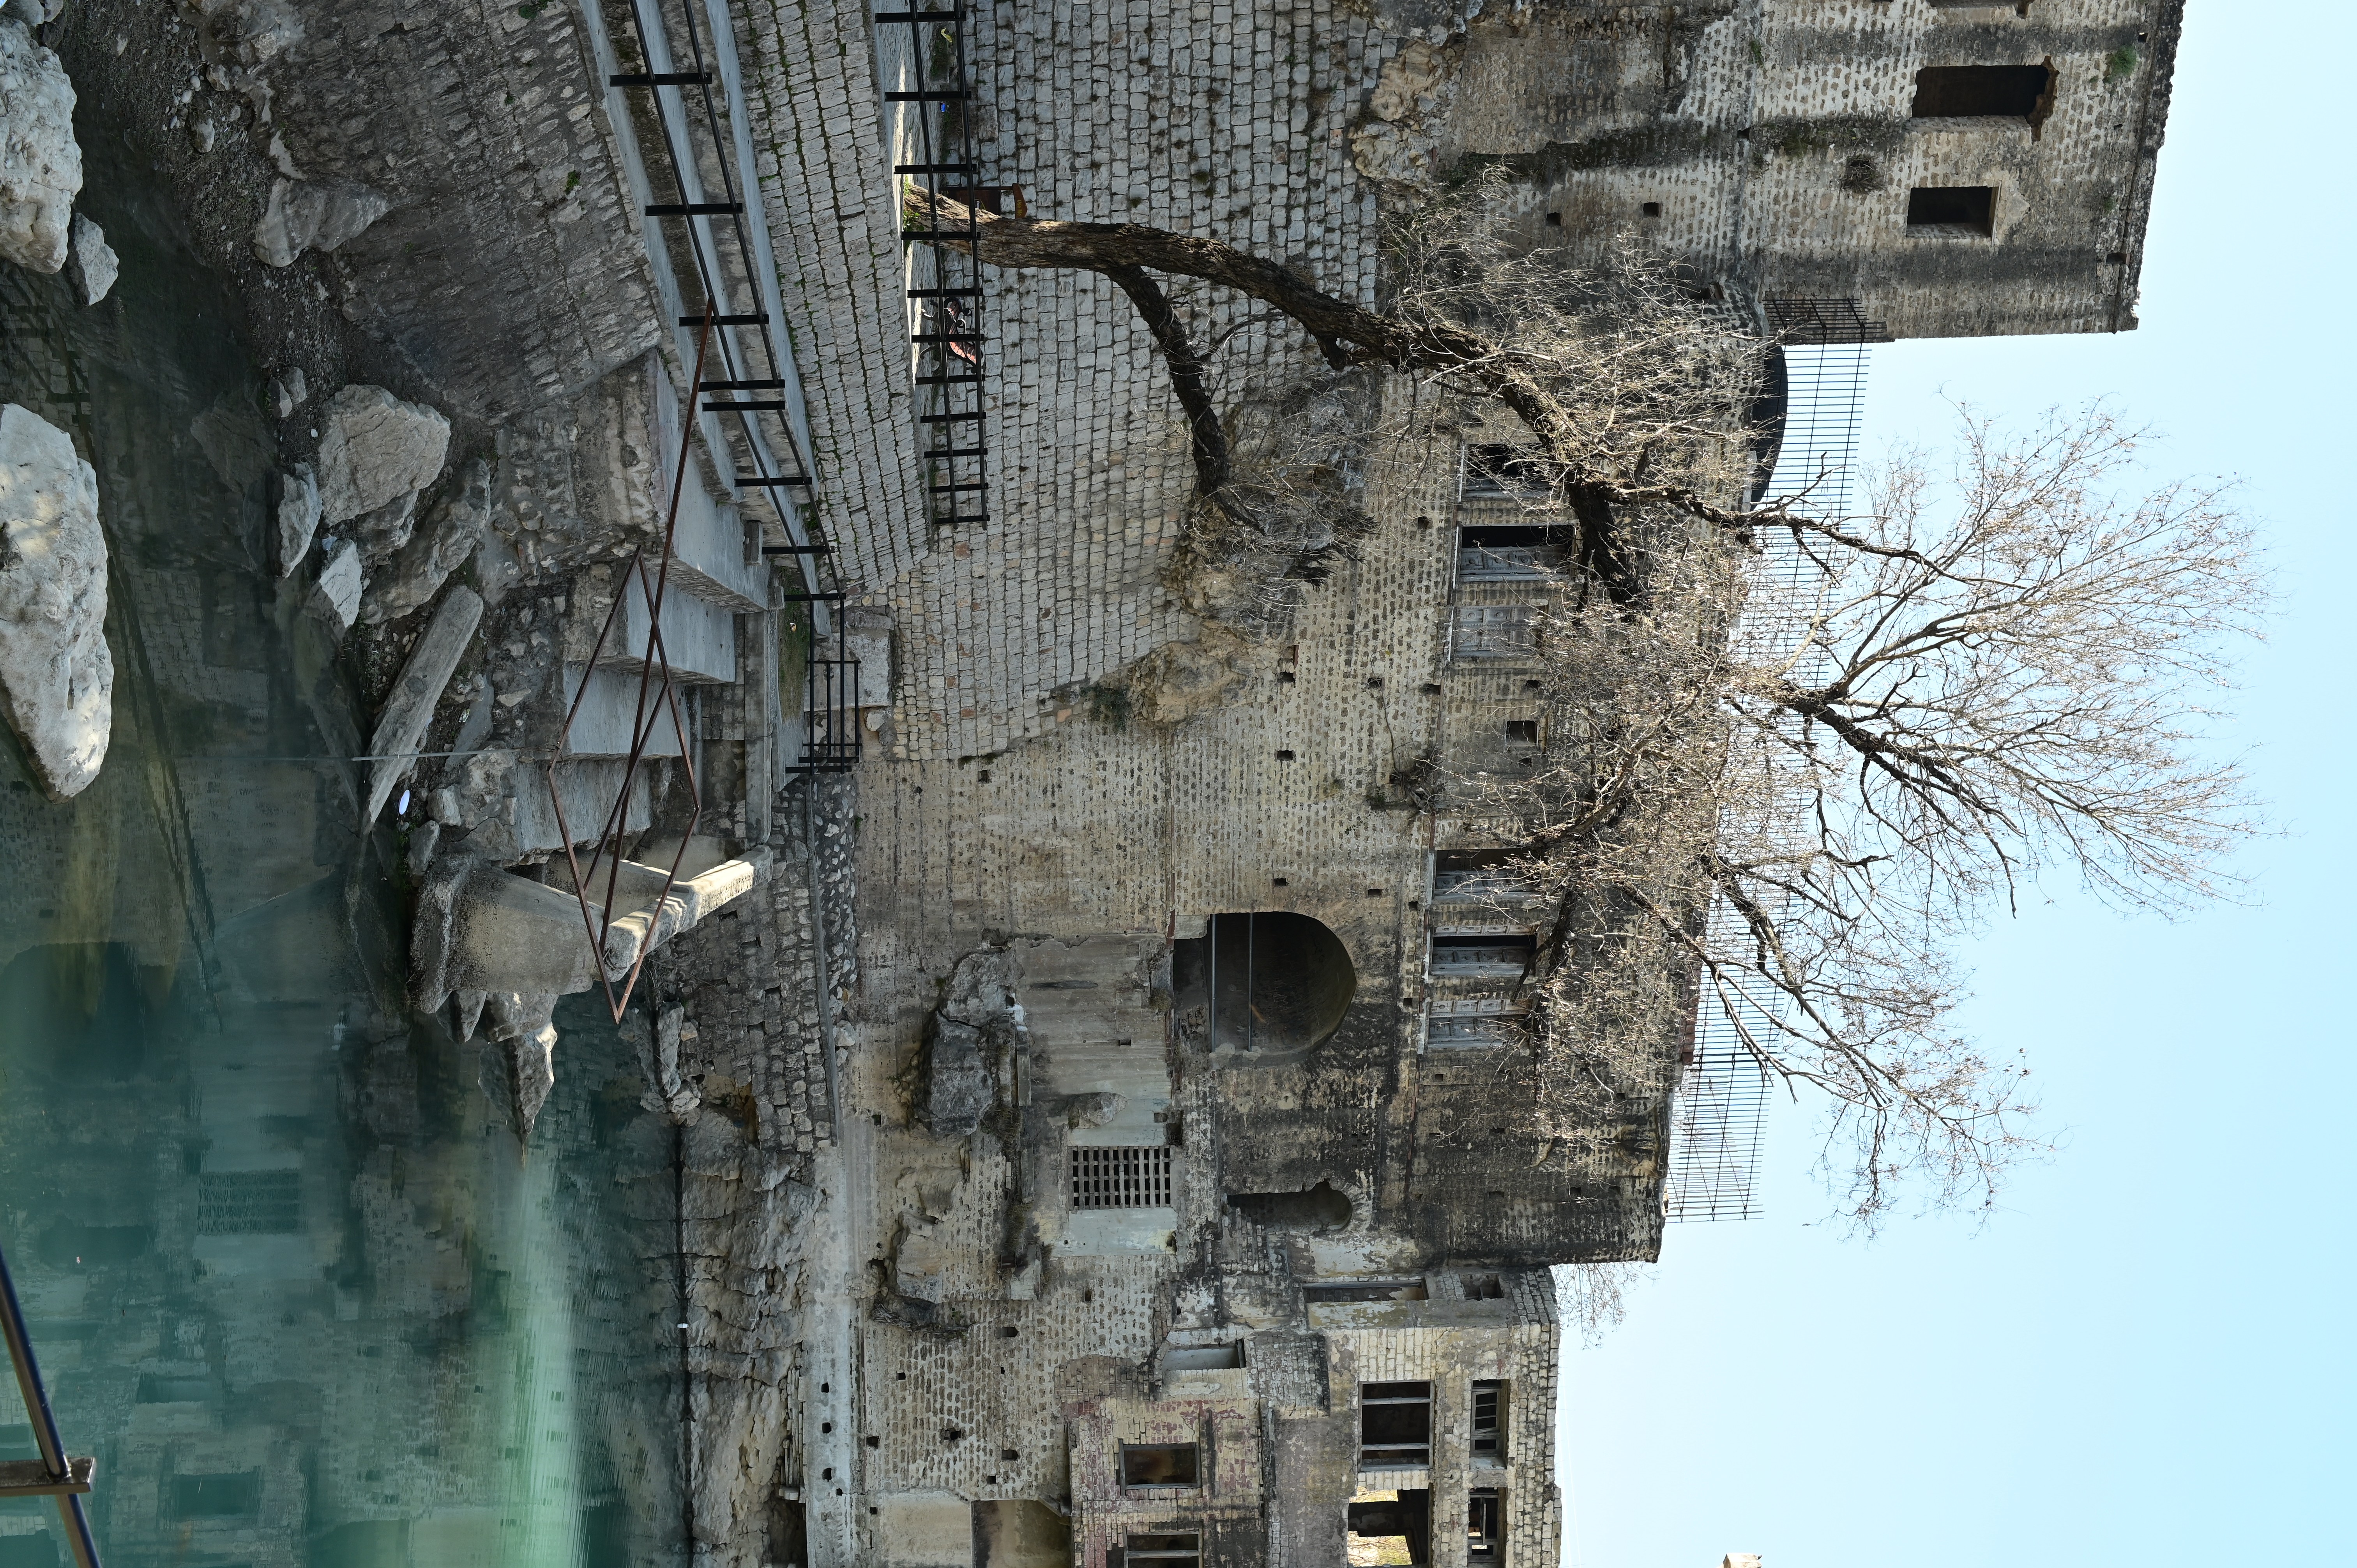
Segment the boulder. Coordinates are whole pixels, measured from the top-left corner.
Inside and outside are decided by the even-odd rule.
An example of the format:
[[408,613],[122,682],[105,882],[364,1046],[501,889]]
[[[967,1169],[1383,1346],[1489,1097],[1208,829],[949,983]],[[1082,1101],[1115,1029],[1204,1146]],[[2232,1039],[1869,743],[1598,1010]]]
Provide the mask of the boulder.
[[79,213],[72,219],[70,265],[70,277],[85,306],[95,305],[106,297],[119,276],[119,260],[105,240],[102,227]]
[[307,553],[321,518],[321,499],[317,478],[310,464],[297,464],[278,478],[275,512],[277,573],[282,577],[292,575]]
[[333,251],[365,230],[390,209],[390,201],[377,191],[355,183],[316,184],[280,177],[274,181],[263,215],[253,230],[252,246],[254,255],[267,266],[288,267],[305,250]]
[[364,585],[359,548],[347,540],[332,555],[319,575],[315,592],[315,604],[340,629],[349,629],[357,616]]
[[111,734],[112,658],[103,635],[107,569],[94,473],[77,455],[69,435],[21,406],[0,405],[0,702],[45,790],[57,800],[72,797],[94,779],[103,760]]
[[468,465],[455,489],[435,508],[425,522],[392,553],[388,562],[372,580],[361,618],[371,624],[404,618],[432,599],[451,574],[467,560],[480,542],[492,512],[490,467],[479,459]]
[[368,783],[359,822],[363,829],[375,821],[401,780],[414,770],[415,750],[422,743],[440,699],[480,620],[484,603],[472,590],[460,584],[444,599],[410,652],[379,716],[369,745]]
[[449,423],[440,413],[425,405],[404,402],[379,386],[347,385],[328,402],[316,459],[324,522],[333,526],[377,510],[422,489],[439,474],[447,452]]
[[0,21],[0,258],[44,274],[59,273],[68,258],[71,205],[82,186],[81,158],[72,128],[75,92],[57,53],[37,44],[27,27],[14,19]]

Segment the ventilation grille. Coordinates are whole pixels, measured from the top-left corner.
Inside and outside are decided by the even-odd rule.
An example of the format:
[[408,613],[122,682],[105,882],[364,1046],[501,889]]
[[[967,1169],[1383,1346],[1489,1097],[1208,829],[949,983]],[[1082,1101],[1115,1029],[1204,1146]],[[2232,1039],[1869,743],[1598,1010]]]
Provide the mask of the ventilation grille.
[[300,1229],[300,1171],[287,1169],[209,1173],[199,1176],[198,1233],[214,1235],[293,1233]]
[[1167,1145],[1137,1147],[1090,1147],[1071,1149],[1071,1205],[1076,1208],[1125,1208],[1171,1207],[1171,1149]]

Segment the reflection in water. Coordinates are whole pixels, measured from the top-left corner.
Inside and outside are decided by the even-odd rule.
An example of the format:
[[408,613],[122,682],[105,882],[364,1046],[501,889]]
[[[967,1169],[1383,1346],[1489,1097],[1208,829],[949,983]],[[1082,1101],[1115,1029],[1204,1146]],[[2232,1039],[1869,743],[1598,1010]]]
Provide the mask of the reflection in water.
[[[113,744],[101,779],[72,803],[48,803],[11,750],[0,756],[0,854],[14,886],[0,908],[0,1223],[69,1447],[101,1459],[91,1510],[110,1565],[206,1568],[598,1568],[682,1560],[675,1133],[641,1109],[634,1057],[594,1008],[560,1015],[568,1060],[526,1156],[486,1089],[483,1056],[401,1007],[399,843],[352,831],[356,715],[330,640],[265,565],[264,497],[271,448],[259,381],[238,350],[221,300],[159,215],[132,200],[95,212],[124,257],[123,280],[102,306],[76,309],[64,283],[0,267],[0,393],[70,431],[98,472],[111,558],[108,631],[118,671]],[[46,1500],[0,1502],[0,1568],[49,1568],[62,1560]],[[30,1457],[30,1430],[0,1423],[0,1457]]]

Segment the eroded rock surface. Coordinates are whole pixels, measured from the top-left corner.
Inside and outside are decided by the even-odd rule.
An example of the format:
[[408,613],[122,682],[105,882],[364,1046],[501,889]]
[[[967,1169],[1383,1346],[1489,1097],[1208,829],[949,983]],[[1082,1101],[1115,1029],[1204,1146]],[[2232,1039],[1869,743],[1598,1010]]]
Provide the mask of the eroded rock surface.
[[449,421],[437,411],[424,404],[404,402],[382,387],[351,384],[336,392],[326,412],[317,459],[323,521],[331,526],[373,512],[414,493],[439,475],[447,453]]
[[404,618],[432,599],[453,571],[464,563],[480,542],[494,509],[490,467],[479,459],[467,467],[454,489],[436,506],[424,525],[414,530],[408,539],[393,551],[383,570],[371,582],[361,618],[371,624]]
[[56,274],[65,263],[69,252],[71,205],[82,186],[81,158],[71,124],[76,97],[58,54],[37,44],[27,27],[14,20],[0,20],[0,257],[40,273]]
[[307,250],[333,251],[365,230],[391,209],[387,198],[367,187],[347,183],[322,185],[281,178],[274,182],[264,212],[253,231],[253,250],[257,259],[273,267],[286,267]]
[[68,435],[18,405],[0,407],[0,701],[44,789],[54,800],[71,798],[98,776],[111,731],[113,666],[102,632],[106,600],[106,558],[93,470],[80,459]]

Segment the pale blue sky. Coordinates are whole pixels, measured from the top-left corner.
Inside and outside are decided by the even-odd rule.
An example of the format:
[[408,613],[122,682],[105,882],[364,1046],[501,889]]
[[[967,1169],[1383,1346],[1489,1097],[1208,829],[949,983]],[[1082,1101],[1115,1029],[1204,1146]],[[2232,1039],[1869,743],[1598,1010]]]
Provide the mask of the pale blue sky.
[[1986,1043],[2029,1050],[2061,1155],[2020,1175],[1989,1224],[1900,1218],[1869,1243],[1822,1223],[1830,1201],[1809,1179],[1811,1117],[1787,1111],[1770,1124],[1767,1220],[1674,1227],[1659,1269],[1599,1348],[1568,1350],[1562,1394],[1567,1562],[1580,1568],[1714,1568],[1727,1551],[1763,1552],[1767,1568],[1895,1568],[1906,1564],[2167,1568],[2335,1561],[2346,1554],[2356,1478],[2352,1139],[2351,894],[2357,887],[2349,647],[2357,638],[2357,532],[2348,515],[2352,179],[2346,146],[2357,7],[2192,0],[2143,274],[2142,330],[2115,337],[1906,343],[1875,350],[1867,444],[1945,439],[1948,395],[2018,414],[2103,395],[2169,437],[2149,453],[2156,469],[2242,476],[2285,590],[2271,640],[2251,653],[2230,744],[2254,746],[2253,772],[2283,835],[2249,851],[2255,900],[2174,923],[2118,918],[2062,886],[1975,945],[1971,1025]]

